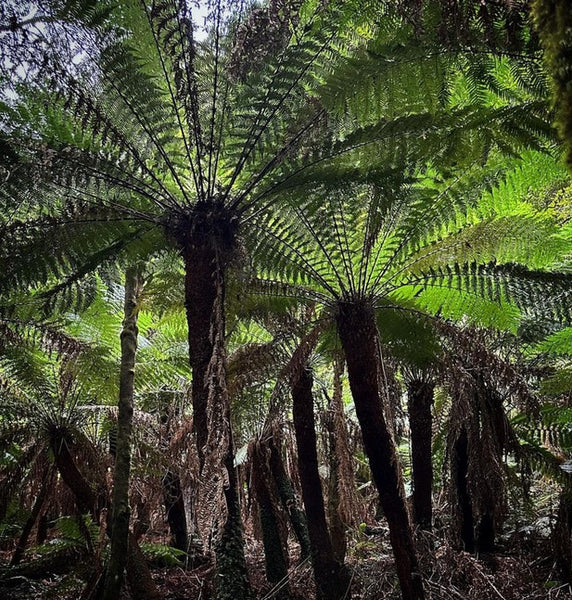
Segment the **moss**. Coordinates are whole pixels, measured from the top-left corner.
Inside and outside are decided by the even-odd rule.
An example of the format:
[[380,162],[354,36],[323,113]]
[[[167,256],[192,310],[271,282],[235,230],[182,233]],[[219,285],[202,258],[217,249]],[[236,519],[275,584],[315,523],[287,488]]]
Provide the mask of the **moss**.
[[552,83],[554,104],[556,112],[556,126],[564,143],[568,165],[572,169],[572,11],[569,0],[534,0],[532,8],[534,23],[540,37],[545,54],[545,60]]
[[216,600],[252,600],[244,554],[242,528],[240,517],[230,515],[226,522],[221,536],[216,547],[217,572],[216,579]]

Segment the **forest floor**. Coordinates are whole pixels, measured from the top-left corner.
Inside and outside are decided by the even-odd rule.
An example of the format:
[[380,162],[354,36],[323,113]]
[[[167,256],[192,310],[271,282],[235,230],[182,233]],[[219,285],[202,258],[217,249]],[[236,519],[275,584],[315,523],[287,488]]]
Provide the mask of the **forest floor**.
[[[433,600],[536,600],[545,599],[560,600],[571,597],[571,588],[557,579],[549,538],[541,527],[528,526],[504,536],[496,553],[478,556],[455,550],[436,533],[418,533],[418,546],[427,597]],[[378,534],[368,537],[361,533],[350,540],[346,560],[352,579],[352,598],[362,600],[400,599],[387,531],[380,527]],[[86,583],[78,568],[58,575],[46,571],[35,577],[11,576],[9,569],[5,571],[10,554],[3,551],[0,555],[0,569],[3,573],[0,583],[0,599],[5,600],[78,600]],[[211,565],[204,565],[191,571],[180,566],[154,567],[152,573],[163,600],[209,600],[212,596],[214,571]],[[248,540],[246,550],[252,584],[258,600],[269,600],[280,597],[277,589],[270,586],[264,577],[264,557],[261,543]],[[297,561],[297,547],[293,544],[291,550],[290,595],[286,597],[296,600],[312,600],[315,596],[310,563]]]

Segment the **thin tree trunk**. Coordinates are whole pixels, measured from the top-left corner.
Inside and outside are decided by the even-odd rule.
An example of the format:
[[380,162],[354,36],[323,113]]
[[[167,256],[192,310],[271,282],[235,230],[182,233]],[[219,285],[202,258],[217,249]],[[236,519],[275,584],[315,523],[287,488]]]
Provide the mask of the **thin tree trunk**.
[[434,388],[433,383],[418,379],[414,379],[407,384],[408,396],[408,407],[411,441],[413,492],[413,519],[423,529],[431,529],[432,523],[432,496],[433,476],[432,453],[432,411]]
[[30,515],[25,524],[10,562],[11,567],[19,564],[24,554],[29,536],[38,518],[53,484],[53,477],[54,475],[53,468],[49,468],[44,471],[42,477],[41,486],[35,501]]
[[300,546],[300,556],[302,560],[310,556],[311,552],[310,542],[306,516],[304,512],[298,505],[298,503],[292,482],[286,471],[280,450],[273,436],[269,441],[270,453],[270,467],[280,498],[282,505],[288,514],[296,538]]
[[[70,489],[74,495],[79,511],[99,514],[99,509],[107,505],[107,498],[102,494],[97,495],[76,466],[65,440],[57,439],[52,442],[57,469],[64,482]],[[159,593],[152,579],[146,562],[141,552],[136,538],[130,532],[129,539],[127,562],[127,577],[130,588],[134,590],[133,595],[139,600],[159,600]],[[110,530],[111,520],[108,524],[108,534],[113,534]]]
[[311,372],[304,368],[296,381],[292,383],[293,416],[298,452],[298,466],[312,552],[312,560],[318,600],[341,600],[349,597],[349,575],[344,566],[335,559],[326,519],[323,494],[319,477],[312,389],[313,380]]
[[380,362],[377,327],[373,308],[366,302],[340,304],[337,318],[338,330],[346,359],[350,386],[363,438],[364,446],[383,509],[388,522],[395,563],[403,598],[407,600],[418,600],[424,598],[424,594],[405,500],[403,484],[393,440],[383,412],[379,379],[379,368]]
[[121,335],[121,356],[116,449],[112,508],[111,543],[110,557],[107,567],[103,600],[116,600],[119,596],[123,580],[123,575],[127,561],[130,513],[129,500],[129,483],[131,460],[131,444],[133,411],[134,377],[138,330],[137,326],[139,297],[142,289],[141,278],[137,267],[130,267],[126,270],[125,283],[124,317]]
[[187,522],[185,509],[180,477],[171,470],[167,471],[162,480],[163,497],[168,521],[172,537],[172,545],[176,548],[184,552],[188,552],[189,546]]

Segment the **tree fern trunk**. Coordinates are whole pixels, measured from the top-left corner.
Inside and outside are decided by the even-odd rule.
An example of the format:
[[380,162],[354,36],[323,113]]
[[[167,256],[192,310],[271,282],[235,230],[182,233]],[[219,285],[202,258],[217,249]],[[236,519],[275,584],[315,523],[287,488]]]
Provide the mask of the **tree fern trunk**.
[[121,334],[121,356],[117,432],[112,509],[112,525],[110,558],[107,567],[103,600],[114,600],[119,597],[127,558],[130,515],[129,498],[129,483],[131,460],[131,443],[133,412],[134,376],[138,329],[137,327],[139,298],[142,287],[138,268],[131,267],[126,270],[123,328]]
[[286,471],[280,450],[273,435],[269,440],[270,454],[270,467],[280,498],[282,505],[288,514],[296,538],[300,546],[300,558],[304,559],[310,556],[311,550],[306,516],[304,512],[298,505],[299,501],[296,496],[292,482]]
[[268,581],[275,584],[284,581],[285,585],[281,589],[280,596],[289,595],[287,579],[288,575],[288,559],[285,545],[280,529],[280,524],[278,500],[278,493],[270,469],[270,449],[266,441],[258,441],[254,444],[252,456],[252,480],[254,493],[258,508],[263,539],[265,562],[266,577]]
[[380,358],[378,348],[378,336],[374,310],[368,303],[341,303],[337,318],[338,330],[346,359],[350,386],[363,438],[364,446],[383,509],[389,525],[391,542],[395,558],[395,563],[403,598],[407,600],[418,600],[424,597],[422,581],[419,573],[410,524],[404,496],[404,490],[393,440],[388,426],[384,417],[379,384],[379,372]]
[[48,468],[43,473],[39,491],[34,503],[31,513],[25,524],[22,532],[19,538],[14,552],[10,561],[11,568],[19,564],[24,554],[29,536],[35,523],[38,518],[53,484],[53,468]]
[[[189,356],[193,378],[192,384],[193,422],[201,471],[207,462],[207,452],[218,452],[212,442],[207,450],[209,440],[219,436],[216,445],[224,446],[223,467],[227,473],[227,484],[224,488],[227,518],[216,545],[217,563],[217,600],[245,600],[252,597],[247,575],[237,478],[234,463],[234,446],[230,414],[230,404],[226,388],[226,367],[224,353],[225,316],[224,311],[225,271],[235,246],[234,218],[222,208],[210,203],[196,210],[189,232],[181,231],[178,237],[185,265],[185,304],[188,328]],[[209,420],[214,420],[222,431],[209,431]]]
[[411,444],[413,483],[413,512],[414,520],[422,529],[430,529],[432,522],[432,493],[433,477],[432,454],[432,411],[434,387],[432,383],[421,380],[415,379],[408,383],[408,408],[411,437]]
[[340,600],[349,597],[349,576],[344,566],[335,559],[327,526],[322,489],[319,476],[312,389],[313,379],[310,370],[304,369],[292,386],[293,408],[293,415],[298,453],[298,466],[312,552],[312,560],[318,600]]
[[163,498],[168,522],[172,537],[172,545],[176,548],[184,552],[188,552],[188,532],[186,515],[180,478],[175,472],[168,470],[162,479]]
[[208,436],[208,401],[207,374],[214,348],[212,327],[214,322],[215,303],[217,298],[217,256],[215,250],[207,245],[191,244],[183,253],[185,264],[185,303],[188,329],[189,356],[192,375],[193,430],[195,434],[200,467],[202,470],[205,460],[205,452]]
[[468,449],[468,437],[466,429],[462,428],[456,441],[453,448],[452,477],[452,482],[455,487],[455,494],[457,502],[457,509],[459,525],[459,535],[465,551],[470,552],[474,552],[475,547],[473,510],[467,481],[468,473],[469,456]]

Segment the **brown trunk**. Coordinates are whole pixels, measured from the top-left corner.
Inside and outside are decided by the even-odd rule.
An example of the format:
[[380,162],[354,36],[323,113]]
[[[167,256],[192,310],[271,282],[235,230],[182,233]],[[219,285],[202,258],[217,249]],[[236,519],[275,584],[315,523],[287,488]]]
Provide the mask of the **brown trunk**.
[[[96,509],[107,505],[106,497],[102,493],[98,497],[76,466],[68,447],[64,440],[60,440],[53,443],[53,447],[56,465],[63,480],[73,493],[80,512],[100,513]],[[139,600],[159,600],[159,594],[150,574],[148,567],[135,537],[130,532],[127,561],[127,579],[134,596]],[[112,533],[109,529],[110,521],[108,527],[108,534]]]
[[193,429],[195,433],[200,469],[205,465],[205,449],[208,437],[208,397],[207,374],[214,347],[212,326],[217,296],[217,258],[215,250],[208,246],[204,247],[194,245],[184,251],[185,271],[185,303],[188,328],[189,355],[192,374]]
[[350,597],[348,588],[350,583],[348,573],[344,566],[335,559],[326,521],[323,496],[318,468],[318,463],[312,389],[313,379],[310,370],[304,369],[297,380],[292,383],[293,416],[298,453],[298,466],[312,552],[312,561],[317,590],[317,597],[321,600],[340,600]]
[[[201,472],[208,461],[207,451],[216,453],[218,448],[227,441],[223,461],[227,474],[227,484],[224,489],[227,512],[227,519],[216,545],[217,565],[217,599],[245,600],[251,596],[246,567],[237,477],[234,465],[234,447],[230,414],[230,403],[226,389],[226,367],[224,353],[225,316],[224,311],[225,271],[235,246],[236,220],[225,208],[214,201],[196,206],[188,225],[188,230],[182,229],[176,234],[181,247],[185,266],[185,304],[188,328],[189,354],[192,377],[193,422]],[[217,423],[215,427],[209,426],[211,420]],[[211,448],[206,449],[212,439]],[[214,431],[218,427],[221,431]]]
[[270,467],[282,505],[288,514],[296,538],[300,546],[300,555],[302,560],[310,556],[311,550],[308,530],[306,516],[303,510],[299,508],[298,503],[292,482],[286,471],[280,450],[276,443],[274,437],[269,439],[270,453]]
[[408,392],[408,408],[411,439],[413,494],[413,515],[415,523],[424,529],[431,529],[432,523],[432,494],[433,476],[432,453],[432,410],[434,387],[432,383],[417,379],[408,382],[407,388]]
[[391,542],[402,595],[405,600],[417,600],[425,598],[414,547],[412,533],[404,496],[404,490],[396,452],[390,430],[384,417],[379,382],[379,370],[380,362],[377,327],[373,308],[366,302],[340,303],[337,319],[338,330],[346,360],[350,385],[366,451],[375,484],[380,495],[380,500],[389,525]]
[[564,581],[572,584],[572,482],[566,481],[562,490],[560,498],[557,520],[552,535],[552,539],[554,548],[557,567]]
[[35,501],[30,515],[25,524],[10,562],[11,567],[18,565],[22,558],[26,547],[29,536],[39,516],[47,497],[50,492],[52,486],[54,473],[52,467],[45,470],[42,476],[41,486]]
[[103,600],[114,600],[119,597],[128,553],[128,543],[130,516],[129,495],[129,483],[131,460],[131,442],[133,413],[134,377],[138,330],[137,326],[139,297],[142,290],[142,283],[138,268],[132,266],[126,270],[125,285],[124,318],[120,339],[121,346],[120,383],[118,407],[117,438],[116,443],[111,534],[111,550],[105,580]]
[[474,520],[467,479],[469,458],[468,453],[468,437],[466,429],[463,427],[455,443],[453,451],[452,477],[458,505],[457,510],[459,521],[459,531],[464,550],[468,552],[474,552],[475,547],[474,530]]
[[252,485],[258,509],[263,540],[265,559],[266,578],[270,582],[276,584],[284,580],[285,584],[281,589],[281,596],[288,595],[288,559],[286,547],[281,532],[278,493],[269,467],[270,449],[267,443],[258,441],[254,443],[252,455]]
[[167,517],[172,537],[172,545],[176,548],[184,552],[188,552],[188,535],[186,515],[180,478],[177,474],[168,470],[162,480],[163,496]]
[[341,518],[340,511],[340,460],[339,462],[334,416],[331,406],[324,421],[327,429],[328,441],[329,474],[328,481],[328,504],[327,502],[329,528],[335,560],[343,563],[347,548],[347,543],[345,531],[345,526]]
[[67,440],[57,435],[52,441],[52,447],[54,454],[56,466],[61,477],[64,482],[70,489],[73,493],[78,510],[82,513],[89,513],[95,522],[99,522],[99,517],[101,510],[107,506],[107,494],[102,490],[96,493],[78,469],[69,448]]

